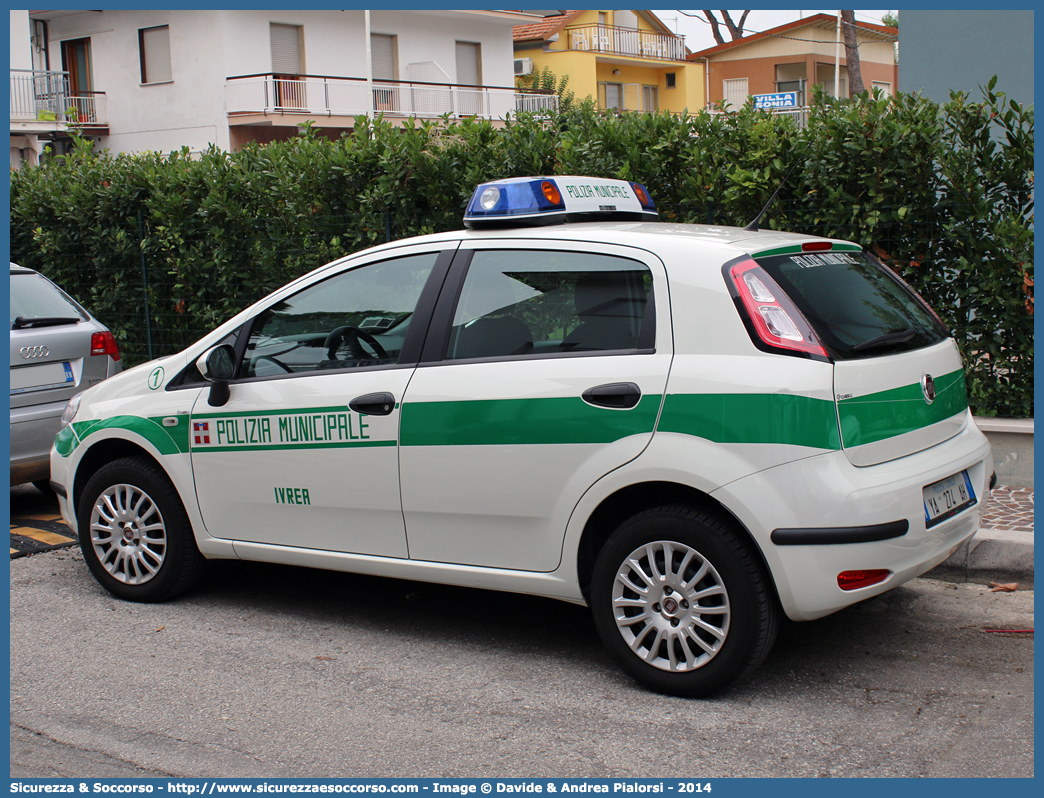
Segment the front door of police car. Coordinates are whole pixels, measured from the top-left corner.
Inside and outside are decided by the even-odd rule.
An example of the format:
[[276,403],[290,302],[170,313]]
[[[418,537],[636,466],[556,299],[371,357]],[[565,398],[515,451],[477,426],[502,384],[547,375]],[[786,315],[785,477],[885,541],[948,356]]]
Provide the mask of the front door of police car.
[[414,311],[439,252],[424,252],[371,263],[336,274],[274,303],[243,329],[249,340],[226,405],[211,408],[204,390],[193,408],[191,432],[192,462],[199,505],[208,533],[215,537],[266,544],[397,557],[408,556],[400,498],[397,449],[400,401],[415,367],[399,363]]

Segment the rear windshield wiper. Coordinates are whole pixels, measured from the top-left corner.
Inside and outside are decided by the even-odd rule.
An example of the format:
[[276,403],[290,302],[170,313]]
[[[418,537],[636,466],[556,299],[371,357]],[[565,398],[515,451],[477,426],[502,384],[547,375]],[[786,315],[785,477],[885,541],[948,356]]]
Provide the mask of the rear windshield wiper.
[[905,330],[886,334],[869,340],[856,345],[852,347],[852,352],[860,352],[878,348],[883,348],[892,345],[905,343],[912,339],[917,332],[911,328]]
[[12,329],[17,329],[67,325],[76,324],[83,320],[79,317],[35,317],[29,318],[18,315],[12,325]]

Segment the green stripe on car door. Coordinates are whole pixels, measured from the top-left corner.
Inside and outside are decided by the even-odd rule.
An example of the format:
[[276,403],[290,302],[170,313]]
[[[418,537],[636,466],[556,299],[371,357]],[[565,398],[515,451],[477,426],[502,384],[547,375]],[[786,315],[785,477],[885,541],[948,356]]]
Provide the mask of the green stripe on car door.
[[609,443],[631,435],[652,432],[661,401],[661,395],[645,395],[634,409],[623,410],[594,407],[578,397],[427,402],[405,402],[402,407],[400,438],[402,446],[503,445]]
[[788,444],[833,450],[840,449],[836,410],[832,401],[794,395],[772,394],[671,394],[667,396],[657,430],[693,435],[720,443]]

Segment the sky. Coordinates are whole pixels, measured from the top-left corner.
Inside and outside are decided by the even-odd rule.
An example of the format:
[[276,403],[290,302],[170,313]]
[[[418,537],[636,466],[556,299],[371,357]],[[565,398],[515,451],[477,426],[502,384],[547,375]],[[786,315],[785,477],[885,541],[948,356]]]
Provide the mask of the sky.
[[[693,53],[716,45],[709,24],[703,20],[702,11],[693,9],[683,10],[657,10],[653,11],[667,26],[671,30],[685,37],[685,44]],[[816,10],[794,11],[774,9],[764,10],[751,10],[744,24],[744,28],[748,33],[759,32],[802,18],[821,13],[836,15],[838,10],[814,11]],[[855,15],[857,22],[861,21],[881,24],[881,17],[888,10],[876,10],[862,11],[856,10]],[[743,12],[730,10],[731,17],[737,24]],[[726,41],[730,41],[730,35],[725,25],[721,24],[721,32]],[[689,17],[684,14],[698,14],[698,18]],[[721,23],[721,16],[717,11],[715,15]]]

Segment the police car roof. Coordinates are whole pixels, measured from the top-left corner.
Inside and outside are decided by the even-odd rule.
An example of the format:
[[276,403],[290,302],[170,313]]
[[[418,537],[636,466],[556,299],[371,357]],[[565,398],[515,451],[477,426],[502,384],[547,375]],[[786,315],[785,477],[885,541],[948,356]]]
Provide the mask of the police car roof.
[[599,242],[637,246],[654,251],[658,248],[678,243],[687,246],[697,243],[735,248],[737,256],[742,253],[752,254],[811,241],[828,241],[853,246],[850,242],[813,235],[768,230],[750,231],[738,227],[660,222],[582,222],[531,227],[459,230],[410,239],[409,243],[422,243],[427,241],[523,239]]

